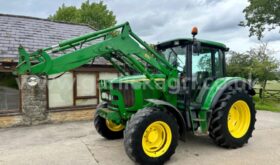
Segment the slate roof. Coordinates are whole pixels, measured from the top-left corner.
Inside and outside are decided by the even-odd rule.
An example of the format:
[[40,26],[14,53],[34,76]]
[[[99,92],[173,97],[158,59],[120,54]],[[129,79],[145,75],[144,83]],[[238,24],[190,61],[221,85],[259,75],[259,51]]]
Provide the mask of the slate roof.
[[[0,61],[17,61],[18,48],[20,44],[24,46],[30,53],[38,49],[46,47],[57,44],[59,41],[82,35],[96,30],[86,25],[57,22],[39,18],[24,16],[12,15],[4,14],[0,14]],[[94,64],[103,64],[108,63],[103,59],[96,59]]]

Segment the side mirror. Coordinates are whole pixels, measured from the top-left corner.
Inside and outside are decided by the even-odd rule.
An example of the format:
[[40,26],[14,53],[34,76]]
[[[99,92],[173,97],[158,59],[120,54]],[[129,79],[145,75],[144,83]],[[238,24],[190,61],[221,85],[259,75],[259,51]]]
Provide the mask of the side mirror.
[[201,43],[200,42],[195,40],[192,46],[192,53],[195,55],[199,55],[201,48]]

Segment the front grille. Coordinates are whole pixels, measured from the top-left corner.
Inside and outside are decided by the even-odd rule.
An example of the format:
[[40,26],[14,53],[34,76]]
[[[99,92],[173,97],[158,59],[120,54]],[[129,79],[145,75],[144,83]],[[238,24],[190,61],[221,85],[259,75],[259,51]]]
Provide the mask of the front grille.
[[[126,107],[130,107],[134,105],[134,91],[131,84],[123,83],[114,83],[113,85],[113,89],[118,90],[119,90],[122,95],[124,99],[125,108]],[[118,98],[117,96],[113,96],[112,100],[117,100]]]

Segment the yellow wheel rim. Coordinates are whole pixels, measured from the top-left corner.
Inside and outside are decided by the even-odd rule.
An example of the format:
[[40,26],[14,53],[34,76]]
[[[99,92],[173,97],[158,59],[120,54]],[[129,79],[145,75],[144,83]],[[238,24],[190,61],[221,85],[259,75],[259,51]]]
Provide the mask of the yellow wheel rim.
[[108,128],[110,130],[114,132],[118,132],[123,130],[124,129],[124,125],[120,124],[118,125],[113,122],[110,120],[106,120],[106,125]]
[[143,135],[142,140],[142,146],[145,153],[146,154],[150,157],[159,157],[163,155],[169,148],[171,144],[172,138],[172,133],[170,127],[164,122],[160,121],[156,121],[156,122],[151,123],[146,129]]
[[251,120],[251,116],[250,109],[248,105],[245,101],[241,100],[239,100],[235,102],[231,107],[228,114],[228,120],[227,125],[228,123],[228,129],[231,135],[235,138],[240,138],[244,136],[247,132],[249,128]]

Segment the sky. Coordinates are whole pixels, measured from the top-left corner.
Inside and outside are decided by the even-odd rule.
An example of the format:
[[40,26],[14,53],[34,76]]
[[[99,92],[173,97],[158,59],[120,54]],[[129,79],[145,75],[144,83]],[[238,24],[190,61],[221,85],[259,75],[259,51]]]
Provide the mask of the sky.
[[[245,52],[252,48],[257,47],[260,42],[254,37],[248,37],[249,33],[248,28],[238,26],[239,22],[244,20],[243,10],[248,4],[247,0],[141,0],[104,0],[109,9],[113,11],[117,18],[117,23],[129,22],[134,32],[140,36],[141,38],[150,43],[156,43],[175,38],[180,38],[191,37],[191,30],[193,26],[198,27],[199,31],[197,38],[211,40],[224,43],[232,50],[239,52]],[[49,0],[9,0],[0,0],[0,13],[30,16],[36,17],[45,18],[54,13],[63,3],[67,6],[73,5],[79,7],[84,0],[57,0],[53,1]],[[264,41],[269,43],[269,48],[277,52],[274,56],[280,60],[280,33],[277,31],[266,32],[263,42]],[[98,2],[98,0],[90,0],[90,2]]]

